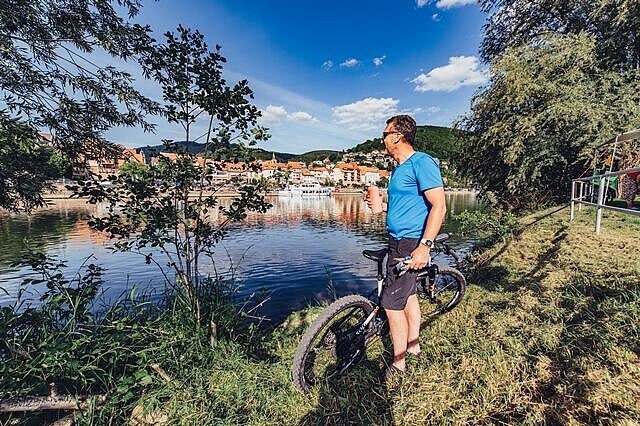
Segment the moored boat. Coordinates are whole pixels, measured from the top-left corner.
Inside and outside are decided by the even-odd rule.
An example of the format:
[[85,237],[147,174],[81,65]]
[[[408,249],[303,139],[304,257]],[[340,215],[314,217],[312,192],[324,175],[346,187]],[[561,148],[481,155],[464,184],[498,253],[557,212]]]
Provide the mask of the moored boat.
[[285,189],[278,191],[278,195],[281,196],[302,197],[307,196],[329,196],[333,190],[333,187],[325,187],[320,185],[316,180],[315,182],[307,182],[300,184],[294,184],[288,185]]

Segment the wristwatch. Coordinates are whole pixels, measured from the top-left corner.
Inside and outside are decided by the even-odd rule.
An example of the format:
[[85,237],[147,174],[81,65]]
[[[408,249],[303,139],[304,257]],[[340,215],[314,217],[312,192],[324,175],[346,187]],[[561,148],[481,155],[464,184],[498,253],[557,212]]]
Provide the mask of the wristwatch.
[[430,248],[434,245],[434,242],[432,240],[425,238],[424,238],[420,240],[420,243],[425,245],[426,246]]

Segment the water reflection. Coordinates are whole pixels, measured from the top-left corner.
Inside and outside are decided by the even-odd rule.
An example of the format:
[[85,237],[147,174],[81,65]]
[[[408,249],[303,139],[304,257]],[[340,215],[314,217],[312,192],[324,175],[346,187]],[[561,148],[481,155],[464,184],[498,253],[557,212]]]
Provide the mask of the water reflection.
[[[291,311],[325,298],[329,295],[328,287],[332,285],[338,295],[367,291],[372,288],[373,264],[361,255],[362,249],[382,248],[387,238],[383,215],[372,215],[359,195],[341,195],[333,197],[313,198],[271,198],[272,208],[265,214],[250,214],[246,220],[230,227],[226,239],[215,248],[216,264],[205,267],[205,272],[228,272],[231,265],[237,269],[242,297],[264,289],[273,294],[263,313],[278,320]],[[90,206],[79,200],[61,200],[30,215],[3,214],[0,218],[0,243],[4,249],[0,254],[0,282],[10,295],[0,294],[0,304],[10,303],[15,296],[19,283],[32,273],[25,268],[13,268],[8,266],[19,259],[27,244],[40,246],[49,253],[68,261],[70,274],[90,255],[95,256],[99,264],[105,268],[106,297],[116,297],[124,290],[134,285],[157,288],[163,286],[162,274],[152,265],[147,265],[141,256],[128,253],[112,253],[109,249],[110,242],[102,234],[91,231],[85,222],[93,215],[104,214],[104,206]],[[457,225],[450,217],[463,210],[476,208],[475,194],[465,193],[447,193],[448,215],[445,230],[456,233]],[[469,243],[457,235],[452,244],[463,250]],[[221,213],[217,211],[213,213],[213,220],[223,220]],[[222,206],[228,206],[232,200],[223,198],[219,200]]]

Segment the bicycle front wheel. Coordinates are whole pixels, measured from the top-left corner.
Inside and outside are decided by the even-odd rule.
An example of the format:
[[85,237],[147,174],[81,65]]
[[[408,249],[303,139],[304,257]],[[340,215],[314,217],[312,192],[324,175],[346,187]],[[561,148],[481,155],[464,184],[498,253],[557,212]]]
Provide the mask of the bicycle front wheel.
[[306,393],[321,380],[328,380],[339,377],[346,373],[362,359],[365,354],[366,340],[370,331],[373,327],[373,320],[366,330],[362,330],[362,325],[373,309],[370,300],[358,295],[342,297],[329,305],[311,325],[302,338],[295,352],[292,368],[292,377],[295,388],[302,393]]
[[431,303],[431,309],[429,309],[427,316],[432,317],[443,314],[453,309],[462,299],[464,295],[466,287],[466,280],[460,271],[456,269],[448,267],[440,267],[435,279],[435,288],[433,301],[429,299],[429,284],[427,279],[421,280],[418,284],[418,294],[429,303]]

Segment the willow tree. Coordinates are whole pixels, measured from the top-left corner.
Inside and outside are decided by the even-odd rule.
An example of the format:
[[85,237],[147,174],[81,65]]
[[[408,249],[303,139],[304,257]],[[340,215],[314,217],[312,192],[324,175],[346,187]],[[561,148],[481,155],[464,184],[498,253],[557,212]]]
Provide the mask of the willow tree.
[[460,146],[460,152],[456,160],[457,168],[485,190],[494,194],[502,205],[510,209],[536,208],[550,201],[566,200],[570,179],[584,173],[593,153],[593,147],[619,132],[640,126],[640,86],[637,71],[616,72],[601,68],[594,39],[585,34],[577,35],[549,35],[536,43],[507,49],[505,53],[494,58],[489,69],[490,79],[486,87],[474,96],[471,103],[471,112],[456,125],[471,134]]
[[636,0],[480,0],[481,8],[489,15],[485,28],[485,32],[481,48],[481,53],[484,60],[489,61],[502,54],[509,48],[535,43],[539,40],[543,40],[550,34],[577,35],[584,32],[592,37],[595,43],[594,50],[600,66],[609,69],[640,68],[640,3]]

